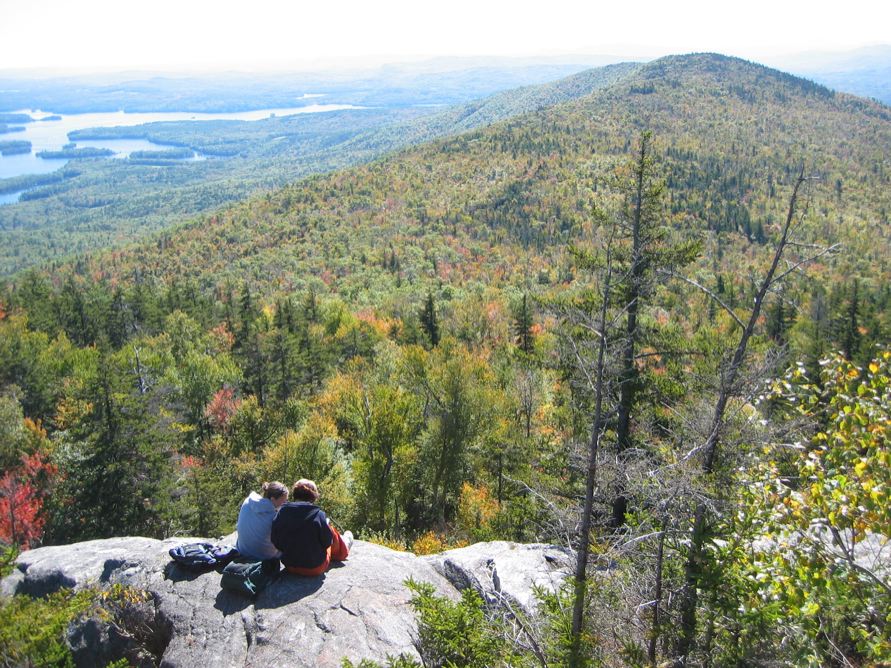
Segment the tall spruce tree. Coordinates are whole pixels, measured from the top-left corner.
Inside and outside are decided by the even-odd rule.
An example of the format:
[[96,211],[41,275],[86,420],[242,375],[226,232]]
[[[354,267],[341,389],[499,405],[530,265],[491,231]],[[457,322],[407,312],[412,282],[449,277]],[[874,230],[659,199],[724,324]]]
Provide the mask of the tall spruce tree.
[[151,394],[139,393],[129,376],[127,355],[125,351],[115,354],[99,352],[93,369],[84,369],[83,397],[89,399],[85,410],[64,436],[61,457],[65,474],[58,492],[50,526],[51,540],[59,542],[126,535],[163,536],[170,495],[167,487],[170,483],[169,434],[149,416],[150,404],[158,399]]
[[[618,287],[625,314],[616,431],[617,455],[621,460],[634,444],[632,416],[637,403],[640,386],[640,374],[636,356],[642,343],[658,343],[656,336],[641,325],[641,316],[653,295],[660,275],[691,262],[699,252],[698,244],[691,242],[678,242],[671,239],[664,217],[664,200],[665,186],[653,153],[653,135],[648,131],[641,135],[635,156],[627,168],[627,176],[619,183],[624,195],[624,203],[618,218],[619,228],[625,237],[625,244],[617,249],[627,263],[626,275]],[[615,528],[624,524],[627,510],[627,499],[619,484],[612,508],[612,524]]]
[[421,324],[432,347],[436,347],[439,343],[440,337],[439,325],[436,310],[435,303],[431,292],[428,291],[425,303],[420,315]]
[[520,350],[527,354],[532,353],[533,343],[533,335],[532,330],[533,320],[530,306],[528,302],[528,296],[525,292],[514,316],[514,339]]

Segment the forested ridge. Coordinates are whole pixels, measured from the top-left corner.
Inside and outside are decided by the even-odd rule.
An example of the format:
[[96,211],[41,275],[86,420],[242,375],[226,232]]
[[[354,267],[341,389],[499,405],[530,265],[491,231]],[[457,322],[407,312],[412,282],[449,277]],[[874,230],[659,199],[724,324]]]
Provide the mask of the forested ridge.
[[115,535],[218,535],[232,530],[239,501],[263,480],[315,478],[330,514],[360,537],[421,552],[483,539],[561,542],[585,558],[565,592],[543,599],[542,619],[504,621],[471,609],[472,626],[491,640],[464,643],[458,665],[879,665],[891,657],[889,470],[889,242],[891,109],[738,59],[699,54],[666,58],[628,69],[591,93],[461,134],[395,153],[364,166],[310,178],[202,217],[143,243],[16,275],[0,292],[0,422],[4,443],[0,530],[5,540],[23,547]]
[[[50,174],[21,176],[0,180],[0,194],[24,190],[17,203],[0,207],[0,275],[8,275],[50,260],[63,260],[94,249],[121,246],[256,193],[273,190],[298,178],[360,164],[391,151],[482,126],[525,112],[582,96],[619,80],[639,65],[621,64],[594,69],[546,84],[521,88],[444,109],[398,103],[388,106],[274,117],[259,121],[199,121],[159,122],[142,125],[78,130],[70,134],[70,140],[143,139],[184,152],[195,151],[208,159],[197,161],[170,160],[170,154],[150,158],[133,154],[126,161],[93,160],[70,164]],[[418,103],[425,91],[410,89],[403,94]],[[52,157],[88,157],[79,149]]]
[[[812,198],[817,203],[807,224],[809,240],[839,242],[847,249],[835,262],[858,263],[861,275],[884,271],[890,193],[885,148],[891,140],[891,112],[885,106],[850,97],[766,68],[714,55],[659,60],[618,83],[584,98],[380,160],[367,167],[310,179],[196,222],[125,254],[102,255],[98,263],[106,276],[122,276],[135,267],[163,278],[196,278],[205,288],[221,281],[228,267],[241,279],[271,287],[268,271],[299,284],[325,268],[345,275],[359,272],[344,266],[401,234],[418,246],[477,239],[481,246],[518,246],[543,255],[574,237],[588,221],[593,197],[604,188],[604,179],[628,154],[636,136],[645,128],[653,132],[661,146],[672,226],[686,232],[701,232],[715,247],[713,255],[731,254],[733,267],[746,266],[746,256],[757,254],[777,225],[785,203],[780,188],[802,164],[816,178]],[[310,273],[300,271],[298,256],[307,248]],[[473,262],[457,264],[471,276],[475,268]]]

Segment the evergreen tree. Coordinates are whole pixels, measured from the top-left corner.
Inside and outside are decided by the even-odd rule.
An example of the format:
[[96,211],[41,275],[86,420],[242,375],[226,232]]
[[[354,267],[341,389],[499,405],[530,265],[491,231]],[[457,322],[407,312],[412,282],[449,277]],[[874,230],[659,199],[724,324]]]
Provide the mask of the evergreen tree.
[[85,384],[86,409],[63,437],[66,444],[60,455],[64,476],[57,496],[49,529],[53,541],[60,542],[117,536],[136,535],[162,537],[165,533],[170,476],[169,436],[159,423],[149,418],[149,407],[154,397],[136,392],[127,376],[123,358],[99,352],[93,371]]
[[845,314],[844,327],[844,334],[842,342],[842,348],[845,358],[850,361],[855,360],[855,357],[859,351],[862,336],[860,332],[859,319],[860,302],[859,299],[859,282],[855,279],[851,285],[849,298]]
[[533,322],[531,310],[528,301],[528,295],[524,293],[520,304],[514,316],[514,335],[517,346],[526,354],[531,354],[533,347],[533,337],[532,328]]
[[277,302],[273,328],[269,364],[275,377],[275,396],[280,401],[284,401],[289,398],[296,386],[295,369],[295,359],[299,353],[298,346],[298,338],[295,332],[296,328],[290,299]]
[[786,298],[783,290],[779,290],[773,301],[766,310],[766,333],[774,342],[781,345],[786,343],[788,338],[788,331],[793,321],[792,314],[786,303]]
[[311,324],[317,324],[319,320],[318,300],[314,288],[310,288],[305,298],[303,305],[303,313],[306,321]]
[[[619,218],[620,226],[626,236],[626,247],[622,250],[626,253],[627,277],[618,288],[621,292],[619,298],[624,305],[625,321],[617,421],[617,448],[620,459],[633,446],[631,416],[637,402],[640,389],[640,376],[636,356],[639,347],[648,335],[639,323],[639,318],[655,290],[660,273],[685,265],[693,260],[699,249],[697,244],[672,242],[663,219],[665,186],[659,175],[659,170],[653,155],[652,134],[645,131],[641,136],[637,153],[629,166],[630,175],[622,184],[626,201]],[[612,525],[618,527],[624,523],[627,510],[627,500],[620,487],[613,502]]]
[[426,334],[431,346],[435,347],[439,344],[440,338],[439,326],[435,304],[433,298],[432,293],[428,291],[427,297],[423,308],[420,313],[420,321],[423,329]]
[[106,326],[106,335],[111,346],[115,349],[119,349],[127,340],[132,329],[130,310],[125,298],[123,291],[119,286],[114,291],[111,302],[109,316]]
[[239,319],[240,323],[235,340],[235,351],[243,370],[245,392],[255,395],[260,406],[264,406],[268,395],[269,375],[266,345],[268,322],[261,314],[252,296],[249,286],[245,284],[239,302]]
[[304,328],[300,345],[300,354],[301,382],[307,395],[312,395],[321,388],[325,375],[327,363],[327,356],[325,347],[311,328]]
[[239,302],[239,327],[237,331],[236,344],[237,348],[241,349],[248,345],[251,340],[256,327],[256,321],[258,314],[249,286],[245,284],[242,291]]
[[77,285],[73,277],[69,277],[56,300],[57,305],[58,321],[70,339],[81,347],[95,342],[95,333],[94,324],[89,318],[86,300],[83,290]]

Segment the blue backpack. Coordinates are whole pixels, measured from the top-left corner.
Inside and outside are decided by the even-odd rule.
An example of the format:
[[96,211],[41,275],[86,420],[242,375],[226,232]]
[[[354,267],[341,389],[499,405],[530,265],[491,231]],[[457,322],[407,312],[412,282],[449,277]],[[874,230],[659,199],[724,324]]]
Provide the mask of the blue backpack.
[[177,546],[169,550],[170,557],[178,564],[190,570],[203,572],[224,566],[240,555],[235,547],[227,545],[216,545],[209,543],[193,543]]

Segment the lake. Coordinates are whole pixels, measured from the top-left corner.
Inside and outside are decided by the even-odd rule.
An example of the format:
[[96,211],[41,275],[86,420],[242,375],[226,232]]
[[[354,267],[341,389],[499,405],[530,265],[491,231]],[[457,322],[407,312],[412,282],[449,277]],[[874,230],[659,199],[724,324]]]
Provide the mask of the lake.
[[13,203],[17,202],[22,191],[8,193],[4,194],[0,193],[0,205]]
[[[107,112],[63,115],[41,110],[17,110],[3,113],[25,113],[36,119],[42,119],[51,116],[61,116],[60,120],[39,120],[21,125],[25,131],[0,134],[0,141],[13,140],[31,141],[32,153],[0,157],[0,179],[27,174],[42,174],[54,171],[67,163],[66,159],[43,159],[36,156],[37,152],[44,150],[59,150],[69,142],[68,133],[85,128],[132,126],[165,121],[194,121],[227,120],[255,121],[277,116],[324,112],[359,108],[352,105],[327,104],[313,104],[295,108],[266,109],[232,113],[165,112],[149,113]],[[115,140],[83,140],[76,143],[78,147],[110,148],[115,151],[115,158],[126,158],[132,151],[170,148],[146,140],[136,139],[119,139]],[[18,200],[18,193],[13,200],[0,197],[0,204]],[[204,159],[196,154],[191,160]]]

